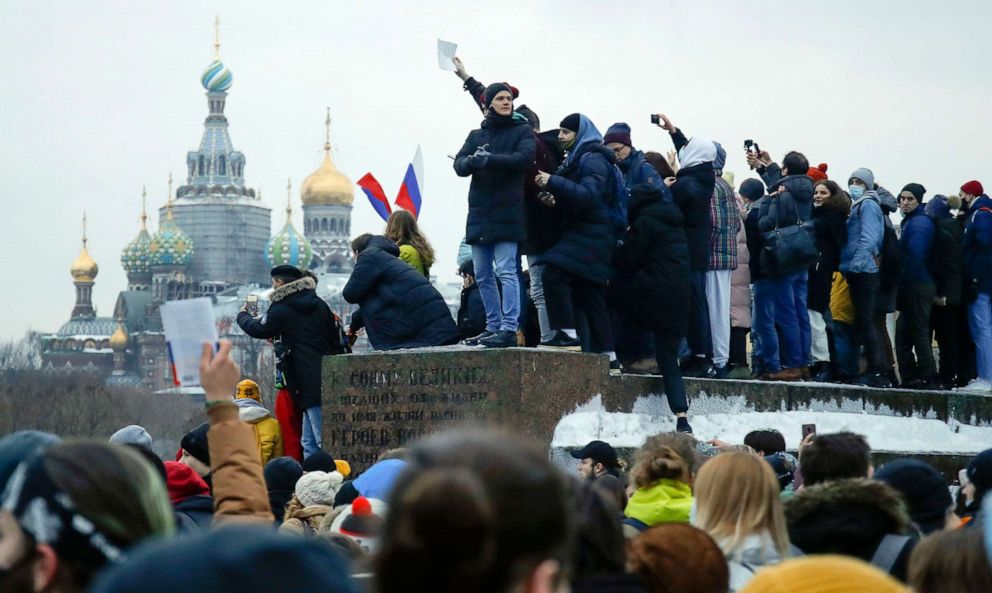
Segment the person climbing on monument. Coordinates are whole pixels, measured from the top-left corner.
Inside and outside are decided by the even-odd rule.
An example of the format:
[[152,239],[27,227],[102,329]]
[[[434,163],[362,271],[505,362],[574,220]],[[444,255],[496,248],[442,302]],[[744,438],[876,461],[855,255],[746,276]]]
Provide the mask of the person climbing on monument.
[[403,348],[416,348],[456,344],[462,338],[443,298],[426,277],[400,259],[400,248],[386,237],[362,234],[351,242],[355,263],[354,269],[341,294],[347,302],[359,305],[359,309],[353,313],[350,331],[353,335],[361,327],[365,328],[371,346],[377,350],[391,350]]
[[[513,96],[510,87],[504,83],[495,83],[486,88],[484,95],[487,111],[481,127],[470,132],[452,164],[458,177],[472,177],[468,198],[469,209],[466,224],[466,242],[472,246],[473,264],[487,314],[487,326],[484,332],[469,340],[465,344],[492,347],[516,346],[521,303],[517,270],[517,244],[526,238],[523,216],[523,206],[526,174],[531,170],[536,154],[536,140],[527,118],[513,110]],[[495,283],[498,275],[502,289],[502,296]]]
[[262,339],[278,338],[280,345],[276,353],[279,359],[277,366],[284,376],[290,395],[302,411],[303,427],[301,439],[305,458],[321,448],[322,413],[321,406],[321,357],[336,352],[333,340],[335,333],[334,316],[327,304],[315,293],[316,283],[299,269],[288,265],[281,265],[271,269],[273,293],[269,296],[271,304],[265,315],[256,318],[252,316],[246,303],[237,317],[238,326],[251,337]]

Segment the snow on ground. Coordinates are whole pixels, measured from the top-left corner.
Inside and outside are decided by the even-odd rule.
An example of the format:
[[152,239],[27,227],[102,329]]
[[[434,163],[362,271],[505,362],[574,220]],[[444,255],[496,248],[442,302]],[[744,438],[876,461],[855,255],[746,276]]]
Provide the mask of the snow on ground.
[[[952,421],[946,423],[941,420],[841,412],[803,411],[759,412],[742,410],[738,412],[693,415],[690,409],[690,420],[696,439],[705,440],[716,438],[729,443],[741,443],[748,431],[772,427],[784,435],[788,449],[798,448],[803,424],[815,423],[819,434],[848,431],[864,435],[873,450],[888,452],[924,452],[973,454],[992,447],[992,427],[975,427]],[[598,396],[561,420],[555,430],[552,447],[577,447],[595,439],[603,440],[617,447],[640,447],[649,435],[675,430],[674,416],[640,413],[626,413],[610,413],[603,410],[601,400]]]

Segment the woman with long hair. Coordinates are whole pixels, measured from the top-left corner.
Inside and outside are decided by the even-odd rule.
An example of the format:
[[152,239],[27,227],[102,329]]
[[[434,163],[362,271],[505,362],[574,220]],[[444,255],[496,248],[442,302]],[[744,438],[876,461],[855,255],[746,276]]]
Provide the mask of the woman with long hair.
[[731,593],[742,588],[759,568],[777,563],[790,555],[790,544],[780,494],[779,483],[770,465],[762,458],[747,452],[727,452],[712,458],[701,467],[694,482],[695,512],[693,523],[712,537],[724,553],[729,564]]
[[808,308],[812,337],[812,363],[811,374],[816,381],[830,381],[833,377],[830,361],[832,351],[830,326],[827,313],[830,309],[830,297],[833,275],[839,268],[840,255],[847,238],[846,221],[851,209],[851,199],[835,181],[822,179],[814,185],[813,202],[813,221],[819,258],[808,270]]
[[409,211],[400,209],[392,212],[387,221],[385,236],[399,246],[400,252],[399,258],[407,263],[426,277],[429,277],[429,271],[435,260],[435,253],[430,243],[420,230],[415,217]]

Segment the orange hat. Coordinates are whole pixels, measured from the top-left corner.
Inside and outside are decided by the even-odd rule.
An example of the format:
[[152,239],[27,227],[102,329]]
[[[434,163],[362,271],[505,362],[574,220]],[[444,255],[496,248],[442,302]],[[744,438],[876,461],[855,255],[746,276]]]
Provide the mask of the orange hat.
[[765,568],[758,572],[741,591],[741,593],[910,593],[906,587],[878,569],[858,559],[836,555],[822,555],[805,557],[789,560],[777,565]]
[[255,381],[246,379],[239,382],[236,388],[236,398],[241,399],[245,398],[254,400],[261,403],[260,391],[258,385]]
[[828,179],[827,171],[829,166],[825,163],[820,163],[816,168],[810,167],[808,170],[807,175],[812,179],[814,183]]

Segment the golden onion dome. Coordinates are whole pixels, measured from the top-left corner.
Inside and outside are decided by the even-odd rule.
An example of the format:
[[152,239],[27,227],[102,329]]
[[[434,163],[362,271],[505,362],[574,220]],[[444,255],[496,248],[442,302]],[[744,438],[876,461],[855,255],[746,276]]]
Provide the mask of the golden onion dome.
[[354,199],[353,182],[336,168],[331,157],[330,130],[330,118],[329,109],[325,120],[326,132],[326,138],[324,146],[325,153],[323,162],[318,169],[305,179],[301,187],[301,197],[304,205],[335,205],[352,206]]
[[126,350],[129,341],[128,336],[124,328],[122,323],[118,322],[117,328],[110,338],[109,343],[110,347],[116,352],[121,352]]
[[99,269],[96,263],[89,254],[87,248],[86,223],[86,217],[84,212],[83,219],[83,224],[82,247],[81,252],[73,262],[70,268],[70,273],[74,280],[78,282],[93,282],[98,273]]

